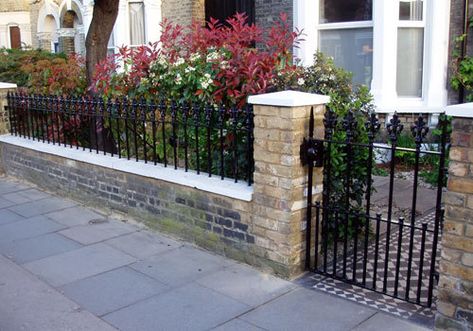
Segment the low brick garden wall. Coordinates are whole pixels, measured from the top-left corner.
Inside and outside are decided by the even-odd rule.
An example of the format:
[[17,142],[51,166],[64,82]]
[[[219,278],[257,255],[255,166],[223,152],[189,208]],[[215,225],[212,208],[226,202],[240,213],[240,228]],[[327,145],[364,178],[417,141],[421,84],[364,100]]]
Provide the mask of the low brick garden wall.
[[[27,180],[48,191],[109,212],[117,212],[141,222],[152,228],[171,234],[215,252],[252,265],[286,278],[292,278],[304,271],[307,169],[300,164],[299,149],[303,137],[307,134],[310,109],[314,107],[317,126],[321,128],[323,115],[328,97],[295,92],[279,92],[254,97],[254,151],[255,167],[253,187],[249,188],[246,183],[234,183],[178,170],[130,161],[31,140],[10,135],[0,136],[0,168],[8,175]],[[190,184],[181,178],[191,176],[195,182],[205,183],[201,186]],[[316,176],[315,186],[321,186],[322,176]],[[168,173],[165,177],[153,176],[163,171]],[[142,173],[132,170],[145,167]],[[318,135],[323,134],[323,130],[316,129]],[[322,172],[321,167],[313,171]],[[115,167],[118,163],[124,167]],[[219,187],[228,185],[228,189]]]

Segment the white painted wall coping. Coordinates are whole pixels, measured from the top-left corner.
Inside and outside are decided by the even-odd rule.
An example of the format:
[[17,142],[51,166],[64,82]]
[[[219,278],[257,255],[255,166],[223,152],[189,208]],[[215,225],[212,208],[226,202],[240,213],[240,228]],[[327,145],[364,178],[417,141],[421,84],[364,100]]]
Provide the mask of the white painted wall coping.
[[142,161],[137,162],[133,160],[121,159],[100,153],[85,151],[79,149],[44,143],[7,134],[9,135],[0,135],[0,142],[9,144],[45,153],[73,160],[91,164],[132,174],[165,181],[232,198],[245,201],[252,201],[253,187],[242,181],[237,183],[230,179],[221,180],[219,176],[214,175],[210,177],[205,173],[198,174],[194,171],[190,171],[186,172],[180,168],[176,170],[172,167],[165,167],[161,164],[156,165]]
[[17,85],[13,83],[10,83],[0,82],[0,89],[10,89],[17,88]]
[[469,103],[466,103],[448,106],[446,108],[446,115],[450,116],[468,118],[473,118],[473,102]]
[[307,93],[298,91],[283,91],[279,92],[275,92],[251,96],[248,97],[248,103],[256,105],[266,105],[280,107],[295,107],[304,106],[321,105],[326,104],[330,102],[330,97],[324,95]]

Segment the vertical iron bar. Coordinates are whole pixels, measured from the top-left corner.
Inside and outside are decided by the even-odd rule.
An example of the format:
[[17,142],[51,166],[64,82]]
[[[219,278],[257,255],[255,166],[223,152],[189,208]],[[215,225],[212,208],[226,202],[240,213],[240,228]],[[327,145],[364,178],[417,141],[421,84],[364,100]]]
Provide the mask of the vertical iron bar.
[[186,102],[183,106],[183,114],[182,112],[183,119],[184,139],[184,162],[185,170],[187,173],[189,167],[188,160],[188,130],[187,126],[188,126],[189,107],[187,103]]
[[420,115],[415,124],[411,129],[413,135],[415,139],[416,146],[415,157],[414,175],[413,190],[412,205],[411,210],[411,221],[410,238],[409,247],[408,264],[406,284],[406,288],[405,299],[409,301],[410,286],[411,276],[411,271],[413,255],[415,225],[416,213],[417,193],[418,179],[419,167],[421,148],[421,144],[424,138],[428,131],[428,128],[425,124],[423,119]]
[[424,264],[425,244],[426,239],[427,223],[423,221],[422,225],[422,229],[421,246],[419,260],[419,272],[417,288],[416,303],[420,305],[421,292],[422,288],[423,272]]
[[123,98],[124,114],[125,135],[126,151],[127,159],[130,160],[130,150],[129,131],[129,121],[130,109],[128,99],[125,97]]
[[238,168],[237,147],[237,134],[238,110],[236,107],[232,107],[231,112],[233,133],[232,144],[233,155],[232,160],[233,158],[232,173],[236,184],[238,181]]
[[320,209],[321,205],[319,201],[317,201],[315,207],[316,207],[316,211],[315,230],[315,237],[314,242],[315,246],[314,261],[314,269],[318,271],[318,265],[319,245],[319,233],[320,213]]
[[[398,226],[398,237],[396,263],[395,275],[394,290],[394,296],[397,297],[398,295],[399,279],[399,275],[401,259],[402,240],[403,234],[403,230],[404,218],[400,217],[399,219]],[[407,288],[406,291],[407,293]]]
[[194,124],[195,134],[195,143],[196,163],[196,168],[197,174],[200,174],[200,167],[199,138],[199,134],[200,114],[200,106],[195,103],[194,102],[193,107]]
[[365,126],[366,126],[368,133],[368,140],[369,144],[368,153],[367,167],[366,198],[366,215],[364,232],[364,243],[363,262],[362,285],[365,286],[366,284],[368,251],[369,239],[370,216],[372,187],[372,175],[373,161],[374,139],[376,135],[380,128],[380,124],[378,119],[375,113],[372,113],[368,121]]
[[[122,156],[121,153],[121,144],[122,134],[121,136],[122,131],[121,128],[120,123],[122,116],[122,109],[123,105],[119,99],[117,99],[119,98],[115,99],[116,111],[116,115],[115,113],[116,119],[116,127],[117,131],[116,138],[117,139],[118,155],[118,156],[120,160]],[[112,126],[112,122],[110,125]]]
[[178,162],[177,147],[178,142],[177,133],[177,119],[178,113],[177,106],[173,100],[171,103],[171,115],[172,135],[172,143],[173,151],[174,165],[174,169],[177,169]]
[[61,101],[62,103],[61,97],[57,97],[59,96],[55,97],[56,103],[56,124],[57,138],[58,146],[60,147],[62,143],[63,134],[61,134],[62,130],[61,129],[61,118],[62,106]]
[[[37,110],[36,95],[32,94],[34,95],[30,96],[31,105],[32,119],[32,138],[34,142],[35,138],[38,138],[38,142],[39,140],[38,134],[37,115]],[[36,126],[35,124],[36,122]]]
[[373,276],[373,284],[372,288],[376,290],[377,286],[377,274],[378,266],[379,246],[380,232],[381,214],[377,212],[376,216],[376,220],[375,239],[375,250],[374,255]]
[[26,126],[26,131],[28,139],[31,139],[31,135],[30,132],[32,131],[30,127],[30,118],[31,116],[30,111],[31,113],[30,104],[30,96],[28,95],[27,94],[24,98],[25,103],[24,101],[26,112],[26,122],[25,120]]
[[100,146],[103,150],[104,155],[106,155],[106,143],[105,124],[105,120],[106,116],[105,111],[105,106],[103,98],[98,99],[99,105],[99,114],[100,118],[98,123],[99,123],[100,130],[101,134],[102,146]]
[[99,153],[98,132],[98,123],[97,119],[98,115],[98,109],[97,111],[98,105],[97,99],[95,96],[92,100],[93,109],[93,113],[92,115],[94,119],[94,131],[96,155],[97,154]]
[[62,130],[62,134],[64,141],[63,140],[64,146],[65,147],[67,147],[67,140],[68,128],[66,124],[67,122],[68,108],[69,104],[68,99],[63,98],[65,97],[60,97],[61,108],[61,112]]
[[44,121],[44,115],[46,111],[45,109],[44,96],[40,95],[38,96],[40,111],[40,113],[39,113],[41,132],[42,142],[45,143],[46,139]]
[[159,107],[160,107],[160,119],[162,132],[162,136],[163,152],[164,166],[167,167],[168,160],[167,159],[167,149],[165,127],[166,122],[165,124],[166,110],[167,108],[165,103],[163,99],[161,99]]
[[156,114],[157,108],[155,103],[153,102],[152,101],[151,107],[151,111],[150,116],[151,114],[152,130],[152,137],[153,157],[153,162],[155,166],[157,163],[156,141],[157,130],[156,125]]
[[338,228],[338,211],[335,211],[334,228],[333,247],[334,245],[333,260],[333,273],[332,271],[333,276],[336,276],[337,275],[336,270],[337,272],[337,267],[338,247],[338,239],[339,235]]
[[434,236],[433,241],[431,259],[429,280],[428,291],[428,307],[431,307],[432,303],[433,284],[433,280],[435,272],[437,250],[439,231],[440,224],[443,223],[442,198],[442,192],[444,184],[445,178],[445,170],[446,150],[447,128],[447,121],[444,115],[441,118],[442,133],[441,136],[441,151],[439,163],[439,171],[437,185],[436,211],[435,218]]
[[148,162],[147,155],[147,146],[146,125],[147,115],[149,112],[149,104],[142,98],[141,100],[139,109],[141,117],[143,134],[143,153],[145,164]]
[[390,240],[391,220],[392,216],[393,198],[394,183],[395,165],[395,160],[397,141],[399,135],[404,127],[400,123],[397,113],[395,113],[387,126],[387,130],[389,134],[391,142],[391,151],[390,174],[388,204],[387,226],[386,245],[384,267],[383,292],[386,292],[387,286],[387,282],[389,258]]
[[55,105],[54,104],[54,99],[50,96],[48,96],[48,102],[49,116],[48,123],[50,123],[50,125],[48,125],[48,132],[51,131],[51,139],[53,143],[53,145],[56,145],[56,138],[54,134],[54,119],[55,115],[54,110]]
[[[311,251],[311,235],[312,207],[313,207],[312,202],[312,197],[313,175],[313,169],[314,163],[309,159],[308,166],[308,181],[307,186],[308,190],[307,195],[307,200],[306,223],[306,248],[305,269],[308,270],[310,269]],[[310,112],[309,125],[309,136],[308,140],[312,141],[314,134],[314,112],[312,107]]]
[[224,133],[224,123],[225,109],[222,105],[219,109],[219,116],[218,120],[220,136],[220,176],[223,181],[225,173],[224,168],[224,144],[225,140]]
[[23,100],[24,100],[25,109],[26,117],[25,123],[26,127],[26,134],[28,137],[28,139],[31,139],[30,130],[30,102],[28,95],[25,95]]
[[112,103],[112,101],[110,97],[107,101],[106,112],[106,116],[108,119],[108,126],[111,137],[110,141],[111,145],[112,143],[114,144],[110,146],[110,151],[112,158],[114,155],[114,147],[115,149],[113,134],[113,113],[114,107],[118,106],[117,105]]
[[212,174],[212,168],[211,147],[211,138],[210,140],[211,134],[212,113],[212,106],[208,104],[207,104],[205,109],[206,115],[207,139],[206,144],[207,142],[207,169],[209,176],[210,178]]
[[132,113],[131,111],[133,130],[133,139],[135,158],[136,162],[138,162],[139,158],[138,149],[138,139],[137,134],[138,136],[137,128],[137,124],[138,118],[137,111],[138,105],[136,99],[133,99],[132,104]]
[[354,219],[355,224],[354,225],[354,240],[353,257],[352,278],[353,282],[357,282],[356,276],[357,264],[358,245],[358,241],[359,221],[359,216],[357,215]]

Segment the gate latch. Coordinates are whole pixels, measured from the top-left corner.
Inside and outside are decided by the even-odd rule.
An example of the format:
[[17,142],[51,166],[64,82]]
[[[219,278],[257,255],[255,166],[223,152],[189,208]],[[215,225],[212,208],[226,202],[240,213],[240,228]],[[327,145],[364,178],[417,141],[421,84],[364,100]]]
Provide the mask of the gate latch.
[[304,138],[302,143],[300,147],[300,155],[301,161],[303,166],[311,164],[313,167],[322,167],[324,159],[324,146],[323,141],[312,138]]

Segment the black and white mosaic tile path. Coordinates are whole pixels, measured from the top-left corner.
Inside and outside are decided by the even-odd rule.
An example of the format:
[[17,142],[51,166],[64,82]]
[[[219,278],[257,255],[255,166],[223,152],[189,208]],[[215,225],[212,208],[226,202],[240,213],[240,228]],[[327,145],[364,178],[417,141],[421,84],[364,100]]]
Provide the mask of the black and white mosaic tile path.
[[[424,254],[421,255],[422,232],[420,228],[422,223],[427,223],[429,231],[433,231],[435,220],[435,211],[417,220],[414,234],[409,297],[411,301],[416,301],[418,294],[420,305],[394,298],[395,289],[397,260],[399,237],[399,226],[391,223],[391,232],[389,238],[389,245],[387,270],[385,270],[386,242],[387,237],[386,232],[380,236],[378,244],[378,258],[376,276],[376,287],[377,291],[383,291],[383,282],[386,272],[386,295],[369,289],[373,286],[376,242],[371,240],[367,251],[366,270],[365,288],[348,283],[331,277],[318,274],[312,274],[300,281],[306,286],[375,308],[380,310],[406,319],[417,320],[423,323],[429,323],[435,315],[435,297],[437,280],[433,278],[434,288],[434,299],[431,307],[426,309],[428,295],[427,291],[430,273],[430,263],[432,254],[433,232],[426,234]],[[410,227],[404,226],[402,231],[398,278],[397,296],[404,298],[406,294],[410,237]],[[346,277],[351,281],[356,280],[357,283],[362,283],[364,266],[365,262],[363,249],[359,249],[356,255],[356,267],[355,278],[353,278],[353,251],[347,254],[351,256],[346,266]],[[337,276],[342,278],[343,262],[340,257],[336,264]],[[333,264],[329,262],[326,270],[328,274],[333,274]],[[437,267],[440,254],[440,237],[437,249]],[[422,277],[419,277],[419,266],[423,259]]]

